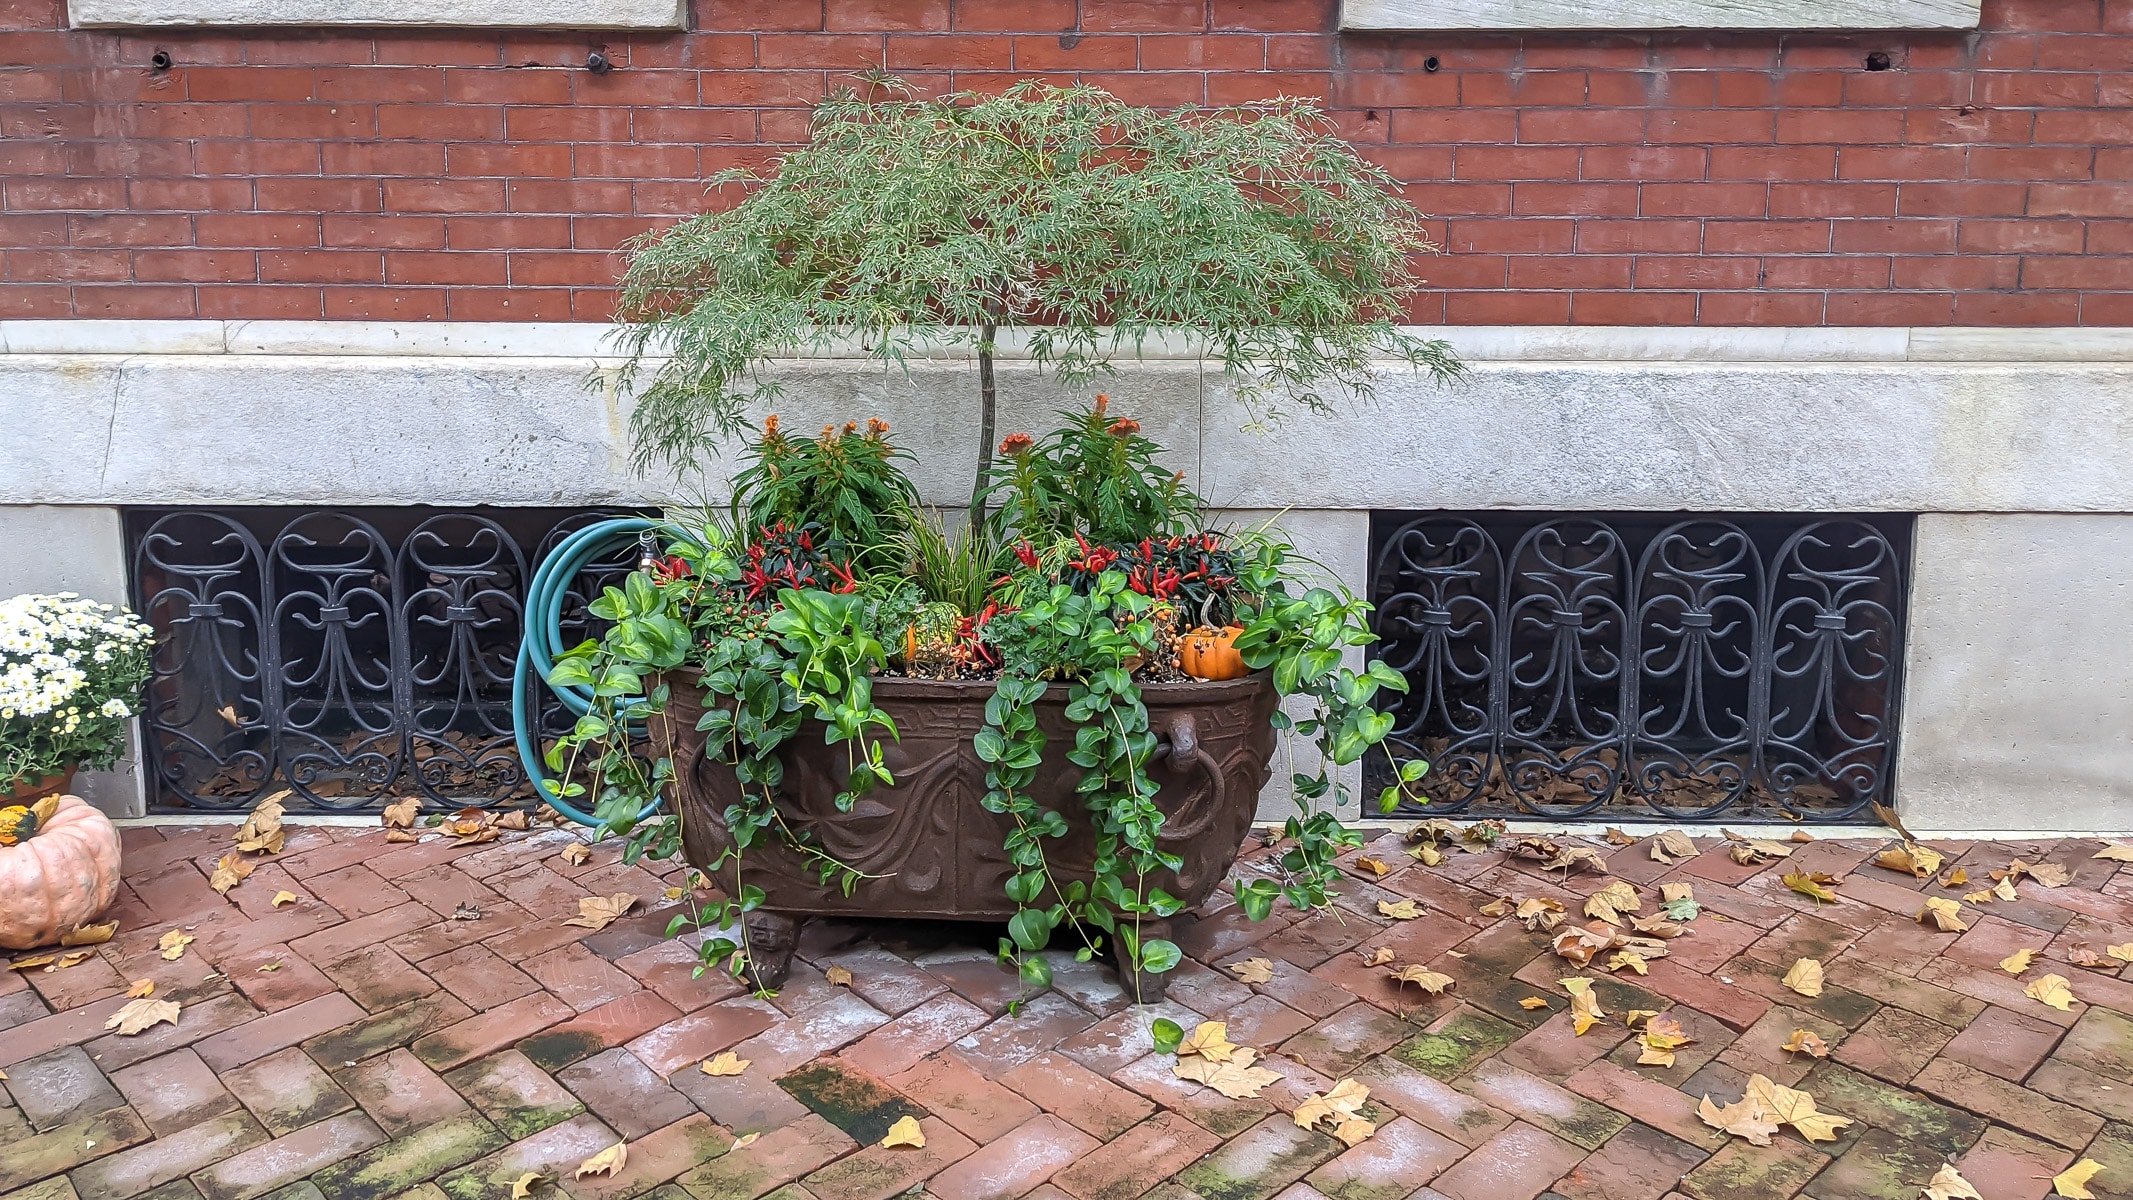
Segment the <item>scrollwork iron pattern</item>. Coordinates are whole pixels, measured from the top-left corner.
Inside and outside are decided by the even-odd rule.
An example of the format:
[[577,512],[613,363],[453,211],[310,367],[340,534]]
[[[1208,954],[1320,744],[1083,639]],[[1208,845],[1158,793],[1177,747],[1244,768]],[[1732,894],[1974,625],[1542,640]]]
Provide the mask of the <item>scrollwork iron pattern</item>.
[[[224,509],[131,513],[134,605],[157,631],[157,655],[141,726],[153,808],[240,810],[286,788],[289,808],[362,811],[411,794],[452,805],[531,799],[512,737],[511,688],[529,570],[558,540],[606,511],[512,513],[394,509],[305,511],[285,520],[278,510]],[[564,599],[565,634],[597,632],[585,605],[629,564],[619,558],[590,565]],[[541,728],[551,735],[568,720],[550,693],[538,690]]]
[[[1841,822],[1887,799],[1894,752],[1909,522],[1901,518],[1562,516],[1520,520],[1512,514],[1378,514],[1371,584],[1380,657],[1410,680],[1407,695],[1387,694],[1395,753],[1428,759],[1427,806],[1410,806],[1409,814],[1520,812],[1563,818],[1698,820],[1766,816]],[[1390,781],[1389,762],[1366,768],[1373,791]]]

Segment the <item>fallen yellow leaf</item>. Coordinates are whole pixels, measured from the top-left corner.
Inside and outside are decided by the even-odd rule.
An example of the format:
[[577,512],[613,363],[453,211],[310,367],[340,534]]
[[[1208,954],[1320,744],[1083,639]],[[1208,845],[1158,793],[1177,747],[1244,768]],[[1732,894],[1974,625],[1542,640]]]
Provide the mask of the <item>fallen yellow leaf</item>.
[[1749,1096],[1761,1102],[1778,1122],[1792,1125],[1808,1142],[1834,1141],[1838,1130],[1853,1123],[1850,1119],[1818,1112],[1813,1098],[1808,1093],[1777,1084],[1760,1074],[1751,1076],[1748,1086]]
[[2019,976],[2026,971],[2039,951],[2035,949],[2023,948],[2016,951],[1999,962],[1999,968],[2011,975]]
[[1180,1058],[1198,1056],[1215,1063],[1226,1062],[1237,1048],[1227,1041],[1226,1024],[1222,1022],[1201,1022],[1179,1046],[1177,1054]]
[[1823,993],[1824,977],[1824,968],[1818,960],[1800,957],[1782,979],[1784,985],[1798,994],[1809,997],[1818,997]]
[[1573,1019],[1574,1035],[1581,1036],[1595,1024],[1603,1020],[1606,1015],[1597,1002],[1596,995],[1591,991],[1592,981],[1584,978],[1568,978],[1558,981],[1571,998],[1570,1011]]
[[1391,973],[1391,977],[1399,983],[1412,983],[1431,995],[1440,995],[1455,983],[1452,977],[1432,971],[1420,965],[1411,965]]
[[1292,1114],[1292,1118],[1300,1128],[1309,1129],[1328,1117],[1337,1120],[1356,1115],[1367,1100],[1370,1088],[1351,1078],[1340,1081],[1325,1094],[1311,1092]]
[[1633,886],[1617,879],[1588,897],[1583,910],[1586,916],[1593,917],[1612,925],[1621,925],[1621,913],[1638,911],[1641,907],[1641,900]]
[[2095,859],[2104,859],[2113,861],[2133,863],[2133,845],[2115,842],[2107,842],[2104,848],[2091,856]]
[[[1380,947],[1370,950],[1358,950],[1364,966],[1379,966],[1391,963],[1396,957],[1394,951],[1387,947]],[[1268,980],[1260,980],[1257,982],[1265,982]]]
[[729,1148],[729,1152],[741,1150],[752,1144],[760,1137],[759,1133],[752,1132],[739,1136]]
[[1417,920],[1422,914],[1413,899],[1403,899],[1397,902],[1378,901],[1376,907],[1379,914],[1398,920]]
[[1692,840],[1680,830],[1668,830],[1654,836],[1648,851],[1652,859],[1668,865],[1695,856],[1698,852]]
[[180,959],[184,953],[186,947],[196,939],[192,936],[174,929],[163,934],[159,939],[158,945],[163,959],[174,961]]
[[825,970],[824,975],[826,982],[832,986],[849,987],[853,981],[852,973],[845,967],[838,965],[832,965]]
[[381,816],[382,823],[385,827],[405,829],[412,827],[420,811],[421,803],[419,797],[409,797],[384,807]]
[[133,982],[125,994],[129,998],[140,998],[152,995],[156,986],[153,981],[146,979]]
[[908,1114],[899,1118],[890,1128],[879,1145],[886,1148],[905,1146],[916,1148],[923,1148],[927,1141],[916,1118]]
[[574,841],[564,847],[559,856],[567,863],[573,865],[580,865],[588,861],[592,854],[590,847],[581,842]]
[[118,922],[113,921],[101,924],[90,924],[80,925],[60,937],[60,945],[65,947],[98,945],[109,942],[118,929]]
[[573,1173],[573,1178],[582,1178],[588,1175],[606,1175],[610,1178],[616,1177],[626,1164],[627,1158],[626,1143],[620,1142],[582,1161]]
[[1644,955],[1632,951],[1624,950],[1611,955],[1606,964],[1606,969],[1614,973],[1626,968],[1641,976],[1648,975],[1648,962]]
[[1374,1134],[1376,1126],[1368,1120],[1358,1116],[1350,1116],[1340,1121],[1333,1132],[1335,1137],[1351,1149]]
[[1648,1019],[1639,1037],[1643,1047],[1637,1062],[1641,1065],[1675,1066],[1676,1061],[1675,1050],[1694,1041],[1684,1030],[1678,1021],[1668,1017],[1656,1015]]
[[225,894],[251,874],[256,864],[233,850],[222,855],[210,879],[210,888],[219,894]]
[[1963,932],[1969,929],[1967,922],[1963,920],[1960,905],[1955,901],[1940,897],[1930,897],[1925,900],[1924,906],[1916,916],[1919,921],[1933,925],[1941,932]]
[[1985,1200],[1971,1184],[1963,1178],[1953,1165],[1945,1163],[1926,1184],[1924,1191],[1924,1200]]
[[134,1036],[159,1023],[176,1023],[182,1007],[174,1001],[140,998],[130,1001],[112,1014],[103,1025],[105,1029],[115,1029],[120,1036]]
[[295,893],[284,890],[276,893],[270,902],[270,907],[278,908],[298,901],[300,897]]
[[1832,886],[1837,882],[1833,877],[1821,872],[1796,872],[1783,875],[1781,880],[1787,888],[1822,903],[1833,903],[1841,899]]
[[1548,1000],[1539,996],[1528,996],[1519,1001],[1521,1008],[1528,1010],[1533,1010],[1549,1008],[1550,1004]]
[[2071,1167],[2053,1178],[2054,1193],[2069,1200],[2094,1200],[2094,1195],[2086,1188],[2085,1184],[2103,1169],[2102,1164],[2084,1157]]
[[712,1076],[737,1076],[742,1074],[753,1061],[740,1058],[731,1050],[725,1051],[702,1063],[701,1070],[704,1074]]
[[525,1172],[513,1182],[510,1194],[512,1200],[525,1200],[532,1195],[535,1188],[547,1182],[546,1178],[537,1172]]
[[1368,857],[1359,857],[1353,862],[1357,869],[1368,873],[1374,877],[1381,878],[1390,873],[1391,869],[1387,864],[1377,859]]
[[617,893],[606,897],[584,897],[579,900],[580,911],[578,916],[564,920],[563,924],[601,930],[626,913],[638,902],[634,895],[626,893]]
[[1921,879],[1928,878],[1939,870],[1944,860],[1939,852],[1925,846],[1907,842],[1900,846],[1883,851],[1874,858],[1876,865]]
[[283,808],[279,800],[291,793],[285,789],[267,798],[253,809],[236,833],[235,850],[245,853],[279,853],[284,846],[285,832],[282,826]]
[[1816,1058],[1826,1058],[1830,1052],[1829,1044],[1815,1032],[1797,1028],[1780,1048],[1791,1053],[1806,1053]]
[[1174,1077],[1205,1084],[1231,1099],[1255,1098],[1265,1086],[1283,1079],[1279,1073],[1252,1065],[1258,1052],[1250,1048],[1235,1046],[1227,1061],[1217,1063],[1203,1057],[1181,1058],[1173,1068]]
[[1738,1102],[1721,1107],[1714,1104],[1709,1096],[1705,1094],[1698,1105],[1698,1115],[1708,1125],[1740,1137],[1757,1146],[1770,1146],[1779,1125],[1762,1105],[1751,1095]]
[[2116,945],[2106,945],[2106,952],[2111,958],[2124,962],[2133,963],[2133,942]]
[[1230,964],[1228,968],[1240,981],[1261,984],[1271,982],[1273,974],[1273,962],[1265,957],[1255,957]]
[[2064,977],[2054,973],[2045,975],[2029,984],[2025,989],[2025,995],[2061,1011],[2070,1011],[2070,1007],[2075,998],[2071,990],[2069,981]]

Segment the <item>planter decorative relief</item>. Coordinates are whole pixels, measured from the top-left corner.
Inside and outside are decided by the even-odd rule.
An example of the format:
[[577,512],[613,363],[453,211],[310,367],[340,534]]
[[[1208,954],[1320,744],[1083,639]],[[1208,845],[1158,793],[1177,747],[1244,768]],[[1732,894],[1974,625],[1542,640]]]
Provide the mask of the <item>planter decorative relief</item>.
[[[971,745],[994,687],[990,681],[936,681],[883,677],[874,680],[875,700],[894,718],[900,737],[883,748],[896,785],[873,790],[845,814],[833,804],[848,772],[844,745],[825,746],[820,725],[810,722],[789,745],[781,806],[795,827],[810,831],[828,853],[868,875],[848,895],[776,839],[761,839],[746,852],[746,881],[765,890],[766,904],[749,918],[755,977],[764,987],[783,982],[803,915],[1004,921],[1016,911],[1004,888],[1013,871],[1003,849],[1011,818],[984,810],[985,767]],[[1164,817],[1160,847],[1183,858],[1181,869],[1149,878],[1191,907],[1207,899],[1233,864],[1271,771],[1276,693],[1264,672],[1233,681],[1142,685],[1158,746],[1150,770]],[[732,769],[706,758],[697,725],[704,694],[686,676],[671,676],[668,709],[654,721],[654,740],[672,739],[686,859],[704,868],[732,844],[721,814],[739,797]],[[1037,713],[1048,742],[1035,799],[1066,817],[1071,831],[1046,849],[1057,880],[1088,879],[1095,838],[1075,788],[1082,772],[1065,760],[1075,735],[1064,715],[1067,688],[1058,685],[1039,704]],[[1159,997],[1162,977],[1143,975],[1141,999]],[[1142,922],[1146,936],[1163,936],[1162,922]]]

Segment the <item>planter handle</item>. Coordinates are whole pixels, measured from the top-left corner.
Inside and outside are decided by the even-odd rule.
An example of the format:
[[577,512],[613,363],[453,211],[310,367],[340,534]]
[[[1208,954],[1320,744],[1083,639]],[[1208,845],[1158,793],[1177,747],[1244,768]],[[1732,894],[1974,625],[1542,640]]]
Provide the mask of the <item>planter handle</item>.
[[1166,821],[1161,831],[1162,837],[1180,840],[1195,838],[1206,832],[1226,809],[1224,775],[1220,765],[1201,743],[1194,714],[1186,710],[1174,716],[1164,737],[1160,739],[1151,757],[1158,760],[1167,754],[1180,771],[1191,765],[1200,767],[1211,788],[1210,802],[1196,806],[1189,821],[1180,822]]

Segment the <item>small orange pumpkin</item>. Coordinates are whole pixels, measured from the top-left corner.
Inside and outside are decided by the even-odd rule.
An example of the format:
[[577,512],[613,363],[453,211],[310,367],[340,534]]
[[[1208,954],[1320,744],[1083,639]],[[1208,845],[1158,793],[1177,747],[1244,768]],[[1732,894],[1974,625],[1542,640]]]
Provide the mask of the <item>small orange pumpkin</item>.
[[1233,644],[1244,631],[1241,626],[1231,625],[1218,630],[1208,626],[1197,627],[1185,634],[1180,644],[1180,668],[1186,674],[1202,680],[1221,681],[1243,678],[1250,671]]
[[10,846],[0,847],[0,908],[0,948],[18,950],[56,943],[62,935],[94,920],[115,902],[120,880],[120,839],[117,830],[103,813],[74,795],[61,796],[55,811],[36,826],[33,833]]

